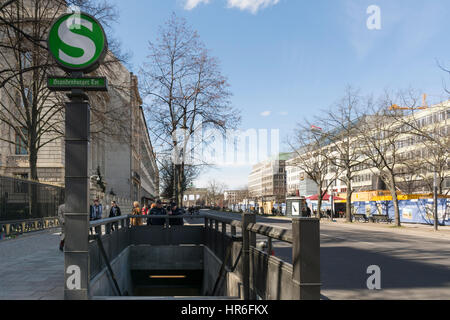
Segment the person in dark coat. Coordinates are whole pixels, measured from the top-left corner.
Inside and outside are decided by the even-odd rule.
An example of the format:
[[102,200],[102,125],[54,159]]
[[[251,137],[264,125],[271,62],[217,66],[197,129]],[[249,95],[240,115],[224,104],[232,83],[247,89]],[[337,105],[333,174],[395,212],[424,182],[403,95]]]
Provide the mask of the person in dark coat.
[[[102,203],[101,205],[100,202],[98,198],[94,200],[94,204],[90,206],[90,221],[102,220],[103,211]],[[95,227],[95,233],[100,234],[101,232],[101,226],[97,226],[99,227]]]
[[[178,216],[183,215],[184,211],[177,207],[176,203],[172,203],[171,206],[171,211],[167,214],[174,216]],[[183,218],[179,218],[181,219],[170,219],[169,223],[171,226],[176,225],[184,225],[184,221]]]
[[[152,216],[163,216],[167,215],[167,214],[166,210],[162,207],[162,203],[161,200],[157,200],[156,205],[155,207],[150,210],[149,215]],[[165,223],[165,218],[161,218],[159,219],[151,218],[153,219],[148,219],[149,222],[148,225],[158,225],[163,226]]]
[[[116,201],[112,201],[111,203],[111,207],[110,211],[109,218],[112,218],[121,216],[121,211],[119,206],[117,205]],[[118,228],[118,222],[114,222],[111,227],[112,231],[117,230]]]

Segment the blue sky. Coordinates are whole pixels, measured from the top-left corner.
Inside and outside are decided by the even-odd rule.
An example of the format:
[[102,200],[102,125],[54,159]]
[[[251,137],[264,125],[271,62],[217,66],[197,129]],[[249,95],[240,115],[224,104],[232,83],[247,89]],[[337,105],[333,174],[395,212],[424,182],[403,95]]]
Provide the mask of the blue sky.
[[[156,39],[158,26],[164,23],[173,12],[186,18],[191,26],[198,31],[203,42],[220,61],[223,74],[228,77],[233,95],[232,104],[242,110],[242,129],[280,129],[281,141],[305,117],[310,117],[331,106],[341,97],[346,86],[351,85],[360,89],[363,94],[377,94],[386,89],[402,89],[411,87],[428,94],[430,103],[445,99],[443,81],[450,80],[437,66],[437,60],[450,67],[450,42],[448,38],[450,27],[446,16],[450,10],[450,0],[214,0],[116,0],[120,14],[120,21],[115,27],[115,35],[122,41],[124,49],[132,53],[131,67],[137,74],[148,53],[148,41]],[[203,175],[196,185],[200,186],[212,178],[223,181],[233,188],[246,185],[250,167],[246,167],[213,169]],[[377,5],[381,10],[381,30],[369,30],[365,24],[369,16],[366,11],[370,5]]]

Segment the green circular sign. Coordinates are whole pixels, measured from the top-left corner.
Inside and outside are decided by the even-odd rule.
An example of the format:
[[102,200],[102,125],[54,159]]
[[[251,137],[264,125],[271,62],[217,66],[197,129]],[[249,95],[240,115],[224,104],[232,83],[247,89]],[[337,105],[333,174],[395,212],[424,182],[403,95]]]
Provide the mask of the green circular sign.
[[60,66],[67,71],[76,71],[91,72],[98,68],[106,53],[107,49],[107,41],[106,36],[102,27],[96,19],[90,15],[85,13],[69,13],[58,18],[51,27],[48,40],[48,47],[50,52]]

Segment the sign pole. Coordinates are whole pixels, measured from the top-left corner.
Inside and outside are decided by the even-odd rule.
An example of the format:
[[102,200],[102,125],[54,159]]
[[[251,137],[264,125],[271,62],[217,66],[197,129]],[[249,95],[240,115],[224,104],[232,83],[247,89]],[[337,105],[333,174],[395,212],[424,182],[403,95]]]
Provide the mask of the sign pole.
[[85,300],[89,299],[89,282],[90,278],[89,265],[89,178],[88,174],[89,170],[90,148],[90,107],[87,96],[82,90],[74,89],[68,96],[71,100],[66,103],[66,117],[65,124],[66,128],[65,171],[66,208],[65,219],[66,230],[65,255],[65,300]]
[[95,77],[85,78],[83,74],[93,72],[100,66],[107,52],[107,39],[101,24],[91,15],[84,13],[67,13],[56,19],[50,29],[48,40],[48,48],[56,63],[64,70],[69,73],[71,77],[61,77],[49,76],[48,81],[48,89],[54,91],[71,91],[68,95],[70,101],[66,103],[65,114],[65,212],[64,216],[65,248],[65,285],[64,296],[66,300],[86,300],[90,298],[89,286],[90,282],[89,237],[89,175],[90,153],[90,110],[89,99],[84,91],[108,91],[108,83],[106,77]]

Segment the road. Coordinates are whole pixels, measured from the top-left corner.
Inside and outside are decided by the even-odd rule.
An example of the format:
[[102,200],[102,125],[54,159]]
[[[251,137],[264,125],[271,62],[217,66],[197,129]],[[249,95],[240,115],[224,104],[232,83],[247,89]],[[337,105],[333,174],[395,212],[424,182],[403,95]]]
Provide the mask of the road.
[[[393,228],[371,230],[357,225],[322,223],[320,232],[321,238],[321,266],[322,294],[325,299],[440,299],[450,300],[450,238],[402,233]],[[367,268],[372,265],[378,265],[381,269],[381,290],[367,290],[367,282],[368,277]],[[292,262],[291,245],[274,241],[275,255],[287,261]],[[257,222],[290,229],[292,224],[289,220],[268,218],[257,216]],[[214,213],[229,216],[230,213]],[[237,218],[239,214],[231,214]]]

